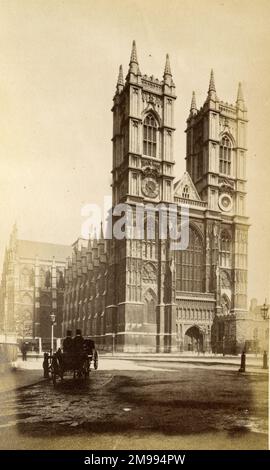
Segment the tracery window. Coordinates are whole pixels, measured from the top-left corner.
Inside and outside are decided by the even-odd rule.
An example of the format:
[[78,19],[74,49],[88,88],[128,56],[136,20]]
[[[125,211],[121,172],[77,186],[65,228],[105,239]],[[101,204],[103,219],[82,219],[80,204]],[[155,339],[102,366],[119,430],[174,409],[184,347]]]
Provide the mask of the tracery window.
[[34,284],[33,274],[33,270],[26,268],[25,268],[21,271],[20,276],[20,282],[21,288],[29,288],[33,286]]
[[144,155],[153,156],[151,157],[156,157],[157,153],[157,122],[153,115],[152,114],[148,114],[145,119],[143,125],[143,151]]
[[203,172],[203,153],[201,150],[198,154],[197,159],[197,178],[200,178],[202,176]]
[[221,144],[220,142],[219,159],[219,172],[223,174],[230,175],[231,173],[231,167],[232,149],[232,145],[231,141],[228,136],[225,135],[222,139]]
[[189,193],[189,189],[188,185],[185,185],[182,192],[182,197],[186,199],[189,199],[190,195]]
[[197,230],[190,226],[189,233],[189,244],[187,250],[176,250],[176,291],[199,292],[203,292],[203,245],[201,237],[197,231]]
[[230,268],[231,266],[231,238],[228,232],[224,230],[224,231],[221,232],[220,249],[220,266]]

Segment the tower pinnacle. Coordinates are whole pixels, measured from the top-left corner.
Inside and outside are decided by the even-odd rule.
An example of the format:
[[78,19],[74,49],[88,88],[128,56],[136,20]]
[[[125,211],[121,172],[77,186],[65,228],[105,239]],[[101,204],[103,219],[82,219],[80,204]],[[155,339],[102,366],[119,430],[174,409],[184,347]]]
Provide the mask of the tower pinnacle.
[[197,109],[196,100],[195,91],[193,91],[192,94],[191,106],[190,111],[190,115],[193,115],[197,113]]
[[169,54],[166,54],[166,59],[164,73],[164,78],[167,75],[172,76],[171,69],[170,65]]
[[135,75],[141,75],[139,68],[138,60],[137,55],[136,43],[135,40],[133,40],[129,66],[129,74],[132,73]]
[[244,99],[243,95],[242,84],[243,83],[239,82],[237,96],[237,104],[244,103]]
[[213,69],[211,69],[210,79],[208,93],[208,99],[217,100],[217,97],[215,85],[214,74]]
[[124,83],[123,73],[123,69],[122,65],[120,65],[119,70],[118,78],[117,82],[117,86],[116,87],[118,92],[119,92],[123,89]]
[[131,55],[130,60],[130,64],[133,63],[137,64],[138,66],[137,52],[136,48],[136,44],[135,40],[133,40],[132,45]]

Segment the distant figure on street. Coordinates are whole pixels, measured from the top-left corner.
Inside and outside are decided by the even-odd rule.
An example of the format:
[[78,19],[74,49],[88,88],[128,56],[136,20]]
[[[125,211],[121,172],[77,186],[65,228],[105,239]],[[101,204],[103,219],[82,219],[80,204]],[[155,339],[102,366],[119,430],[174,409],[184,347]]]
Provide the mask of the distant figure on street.
[[73,345],[72,332],[71,330],[67,330],[66,337],[63,342],[63,352],[66,353],[71,353],[73,350]]
[[21,346],[22,359],[23,361],[27,361],[27,346],[25,342],[23,342]]
[[76,335],[73,339],[73,349],[75,353],[79,353],[83,352],[84,348],[84,340],[80,329],[77,329],[76,331]]

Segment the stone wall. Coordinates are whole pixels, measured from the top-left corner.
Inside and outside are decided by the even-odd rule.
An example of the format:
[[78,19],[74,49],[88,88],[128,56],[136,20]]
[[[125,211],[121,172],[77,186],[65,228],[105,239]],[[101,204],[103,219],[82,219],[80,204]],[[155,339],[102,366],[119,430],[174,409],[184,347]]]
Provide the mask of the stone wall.
[[16,335],[8,334],[4,334],[6,335],[0,335],[0,373],[2,373],[9,369],[12,365],[17,359],[18,348],[17,343],[17,339]]

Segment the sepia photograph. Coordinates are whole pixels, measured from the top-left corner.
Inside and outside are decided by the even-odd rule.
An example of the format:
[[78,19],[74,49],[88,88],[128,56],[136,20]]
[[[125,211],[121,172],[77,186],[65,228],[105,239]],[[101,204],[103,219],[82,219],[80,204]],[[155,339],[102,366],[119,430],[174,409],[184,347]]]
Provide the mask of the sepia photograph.
[[80,451],[83,465],[106,465],[113,468],[131,464],[184,465],[190,451],[265,451],[269,449],[269,398],[270,232],[270,159],[268,153],[270,113],[270,1],[264,0],[9,0],[0,0],[0,431],[0,453],[20,451]]

